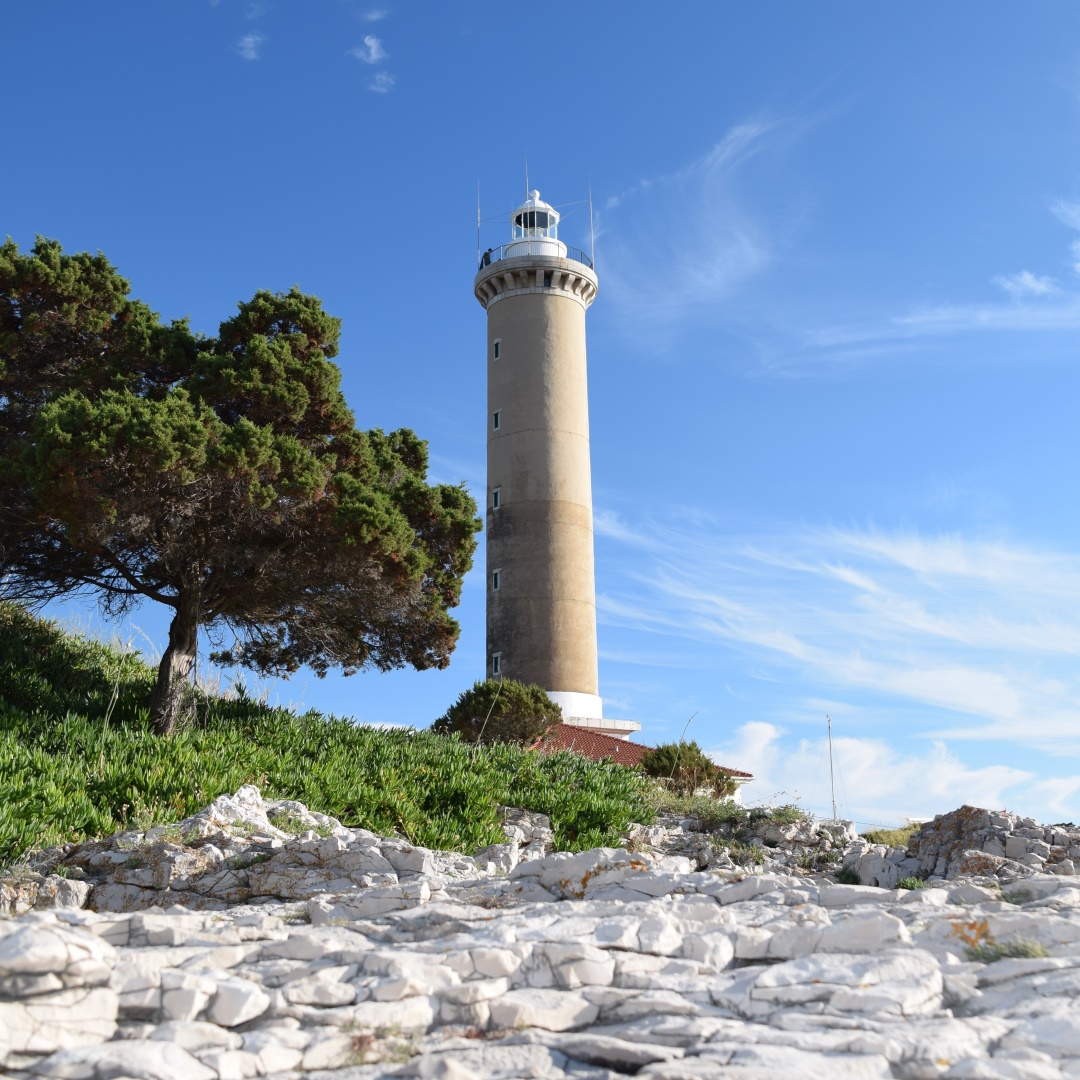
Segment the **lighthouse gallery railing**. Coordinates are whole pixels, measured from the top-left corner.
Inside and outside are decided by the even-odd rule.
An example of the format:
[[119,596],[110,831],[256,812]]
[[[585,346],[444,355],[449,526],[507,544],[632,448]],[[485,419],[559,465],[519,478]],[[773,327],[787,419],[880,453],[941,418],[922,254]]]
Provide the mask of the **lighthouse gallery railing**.
[[[552,256],[552,241],[547,239],[527,240],[521,239],[487,250],[479,258],[479,269],[508,257],[516,257],[534,255]],[[582,249],[566,246],[565,258],[580,262],[593,269],[593,260]],[[514,249],[511,256],[506,253],[509,248]]]

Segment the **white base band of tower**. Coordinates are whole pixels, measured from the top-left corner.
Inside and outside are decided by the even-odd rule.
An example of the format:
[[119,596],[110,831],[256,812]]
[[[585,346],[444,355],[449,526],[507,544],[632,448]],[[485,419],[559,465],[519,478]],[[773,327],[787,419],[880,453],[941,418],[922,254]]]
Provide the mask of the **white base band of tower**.
[[602,715],[602,700],[599,695],[568,691],[547,690],[550,699],[561,707],[564,721],[570,718],[579,719],[600,719]]

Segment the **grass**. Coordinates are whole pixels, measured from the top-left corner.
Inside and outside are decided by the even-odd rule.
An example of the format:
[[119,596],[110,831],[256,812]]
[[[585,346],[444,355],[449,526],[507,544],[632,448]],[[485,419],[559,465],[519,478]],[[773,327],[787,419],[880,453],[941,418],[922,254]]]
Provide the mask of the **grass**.
[[571,850],[618,845],[620,831],[632,821],[651,822],[655,804],[646,780],[634,771],[570,754],[545,755],[504,744],[477,747],[427,732],[377,730],[314,712],[301,715],[245,697],[198,696],[195,721],[167,740],[153,733],[142,705],[148,698],[155,671],[139,657],[64,631],[11,605],[0,603],[0,866],[32,848],[176,822],[245,783],[258,784],[266,797],[295,799],[348,825],[384,835],[398,832],[417,845],[468,852],[503,839],[497,815],[497,804],[523,807],[550,815],[557,848]]
[[653,782],[649,796],[654,811],[662,810],[700,821],[702,830],[710,833],[725,826],[735,833],[765,821],[781,824],[791,824],[808,819],[808,813],[795,805],[786,805],[770,808],[760,807],[748,808],[731,800],[720,800],[704,795],[681,795],[673,792],[660,783]]
[[897,884],[897,888],[913,891],[924,889],[927,883],[918,877],[909,876],[900,879]]
[[1011,942],[1004,943],[990,942],[969,946],[965,950],[968,960],[989,964],[1007,958],[1044,958],[1050,955],[1046,948],[1039,942],[1018,938]]
[[1015,888],[1006,893],[1003,890],[1001,899],[1006,902],[1014,905],[1021,906],[1029,902],[1035,898],[1035,894],[1031,890],[1024,888]]
[[894,829],[882,829],[868,831],[862,834],[862,839],[872,844],[884,845],[891,848],[896,847],[907,848],[909,841],[917,826],[912,825]]

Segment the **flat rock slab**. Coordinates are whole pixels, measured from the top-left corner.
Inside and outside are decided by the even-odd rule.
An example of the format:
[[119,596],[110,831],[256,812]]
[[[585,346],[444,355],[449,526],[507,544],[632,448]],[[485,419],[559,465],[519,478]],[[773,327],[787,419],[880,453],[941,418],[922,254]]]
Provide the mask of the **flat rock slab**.
[[[187,820],[184,844],[170,829],[123,835],[78,848],[102,911],[54,906],[0,921],[0,1075],[18,1080],[249,1080],[378,1080],[395,1077],[491,1080],[636,1077],[832,1080],[1080,1077],[1080,885],[1059,857],[1077,840],[1068,830],[970,808],[934,820],[907,852],[868,844],[841,823],[763,823],[767,873],[714,866],[708,842],[671,823],[643,831],[658,854],[609,848],[571,854],[549,852],[542,816],[504,811],[507,841],[468,858],[350,829],[297,803],[275,804],[247,787]],[[786,869],[783,860],[796,849],[835,850],[876,880],[852,886]],[[942,872],[936,887],[913,891],[894,887],[908,859]],[[978,864],[978,880],[949,879],[955,868]]]

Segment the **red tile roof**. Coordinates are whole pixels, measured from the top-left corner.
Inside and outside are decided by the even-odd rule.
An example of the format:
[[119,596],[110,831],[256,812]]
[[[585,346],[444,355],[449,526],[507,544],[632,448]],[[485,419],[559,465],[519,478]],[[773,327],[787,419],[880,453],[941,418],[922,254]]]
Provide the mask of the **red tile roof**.
[[[596,760],[610,759],[616,763],[633,767],[640,765],[644,753],[654,747],[628,741],[580,727],[560,723],[551,729],[545,738],[537,742],[534,748],[548,754],[564,751],[571,751]],[[754,774],[721,766],[727,772],[736,777],[752,779]]]
[[631,742],[584,728],[560,723],[552,728],[545,737],[538,741],[534,748],[549,754],[564,751],[571,751],[595,760],[610,759],[616,763],[632,766],[640,765],[644,752],[652,747]]

